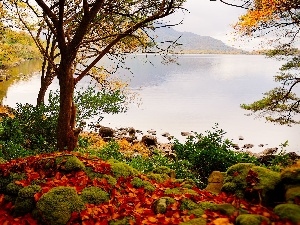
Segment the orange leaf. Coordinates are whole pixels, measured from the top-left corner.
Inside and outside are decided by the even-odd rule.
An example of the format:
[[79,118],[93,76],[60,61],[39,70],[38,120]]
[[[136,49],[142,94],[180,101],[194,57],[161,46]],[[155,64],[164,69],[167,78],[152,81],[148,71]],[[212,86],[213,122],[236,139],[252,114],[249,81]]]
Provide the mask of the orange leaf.
[[151,216],[147,218],[148,220],[149,221],[155,223],[153,222],[157,222],[157,219],[155,217]]

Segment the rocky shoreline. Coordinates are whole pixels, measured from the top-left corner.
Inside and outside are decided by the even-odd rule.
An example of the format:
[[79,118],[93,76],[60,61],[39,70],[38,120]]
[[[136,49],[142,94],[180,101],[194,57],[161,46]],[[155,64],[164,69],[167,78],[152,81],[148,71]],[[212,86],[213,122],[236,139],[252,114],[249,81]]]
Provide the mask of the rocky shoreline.
[[[168,132],[164,132],[159,135],[166,138],[168,142],[158,142],[158,134],[156,130],[151,129],[144,132],[140,130],[136,129],[132,127],[120,128],[115,129],[105,126],[97,125],[95,131],[106,141],[113,140],[111,139],[117,140],[124,139],[131,143],[136,143],[141,142],[150,149],[155,149],[159,150],[168,156],[172,157],[174,154],[172,140],[175,138]],[[273,159],[279,154],[283,154],[284,156],[288,156],[290,159],[295,160],[300,159],[300,156],[295,152],[278,152],[280,149],[277,147],[272,147],[266,148],[261,151],[257,153],[251,152],[251,149],[255,146],[252,144],[243,144],[241,147],[237,144],[233,144],[232,149],[234,151],[240,152],[244,152],[248,154],[257,158],[262,163],[266,165]],[[186,137],[190,137],[194,135],[192,132],[187,132],[183,131],[180,136]],[[241,142],[245,139],[241,136],[237,137]],[[259,144],[258,147],[261,148],[265,147],[267,145]]]

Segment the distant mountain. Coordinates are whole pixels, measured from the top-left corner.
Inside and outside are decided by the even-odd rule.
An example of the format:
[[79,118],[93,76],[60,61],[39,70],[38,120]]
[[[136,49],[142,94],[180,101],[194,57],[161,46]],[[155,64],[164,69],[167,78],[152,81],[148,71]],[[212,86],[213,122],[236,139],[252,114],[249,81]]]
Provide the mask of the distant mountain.
[[175,30],[171,27],[163,27],[165,28],[160,28],[149,34],[155,38],[156,42],[160,43],[161,47],[165,47],[172,41],[179,39],[177,42],[181,46],[176,47],[176,52],[189,53],[212,53],[217,54],[215,53],[238,54],[244,54],[249,53],[243,50],[231,47],[227,45],[221,41],[216,39],[209,36],[203,36],[195,34],[191,32],[180,32]]

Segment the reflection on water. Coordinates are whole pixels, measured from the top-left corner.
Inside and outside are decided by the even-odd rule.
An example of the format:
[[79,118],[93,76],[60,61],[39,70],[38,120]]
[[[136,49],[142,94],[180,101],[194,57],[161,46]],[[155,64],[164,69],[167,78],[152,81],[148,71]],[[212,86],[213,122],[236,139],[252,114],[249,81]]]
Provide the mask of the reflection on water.
[[[275,86],[273,77],[282,63],[261,56],[241,55],[183,55],[178,58],[178,64],[162,65],[159,58],[149,57],[155,66],[145,62],[143,55],[126,61],[126,66],[131,68],[132,74],[126,70],[121,70],[115,75],[121,77],[130,77],[132,87],[142,99],[142,104],[139,108],[134,104],[130,105],[128,112],[123,114],[105,116],[102,125],[114,127],[125,127],[132,126],[145,132],[150,129],[157,130],[158,137],[163,141],[168,141],[159,135],[164,132],[168,132],[176,137],[181,138],[180,131],[192,131],[203,132],[212,128],[216,122],[219,126],[227,132],[227,137],[231,138],[241,146],[248,143],[256,145],[254,151],[260,151],[264,149],[258,147],[259,144],[265,144],[265,147],[275,147],[289,139],[289,150],[299,152],[300,148],[299,134],[300,126],[289,127],[270,124],[261,119],[245,116],[247,112],[238,106],[242,103],[250,103],[261,98],[262,94]],[[17,102],[35,104],[41,78],[37,75],[25,82],[19,82],[10,87],[4,103],[14,107]],[[57,89],[58,85],[56,79],[49,89]],[[88,77],[79,84],[84,85],[89,81]],[[240,135],[245,137],[244,141],[237,140]]]
[[7,75],[8,79],[3,81],[4,82],[0,82],[0,103],[2,104],[4,99],[6,98],[8,90],[11,86],[15,85],[19,82],[24,81],[28,81],[33,75],[33,74],[41,69],[42,62],[39,60],[30,60],[32,61],[27,61],[23,63],[18,66],[8,69],[5,73]]

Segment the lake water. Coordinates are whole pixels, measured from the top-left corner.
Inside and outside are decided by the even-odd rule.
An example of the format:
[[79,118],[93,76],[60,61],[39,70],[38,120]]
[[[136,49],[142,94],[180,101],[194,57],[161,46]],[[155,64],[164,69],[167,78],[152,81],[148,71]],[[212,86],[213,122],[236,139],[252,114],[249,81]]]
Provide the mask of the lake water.
[[[264,118],[256,119],[252,116],[245,116],[248,112],[239,108],[240,103],[250,103],[261,98],[263,93],[276,86],[272,78],[282,63],[280,62],[257,55],[183,55],[178,57],[178,64],[161,64],[160,57],[148,56],[148,58],[153,64],[145,62],[145,56],[140,55],[126,61],[126,66],[130,67],[132,74],[126,70],[121,70],[115,75],[127,77],[131,79],[130,87],[137,92],[142,101],[141,105],[130,103],[128,113],[116,115],[106,115],[102,121],[102,125],[119,128],[132,126],[143,131],[153,129],[157,131],[157,135],[162,142],[168,140],[160,135],[164,132],[168,132],[181,140],[184,138],[179,134],[183,131],[190,131],[203,132],[212,128],[216,122],[227,134],[225,136],[242,146],[250,143],[256,145],[251,151],[258,152],[268,147],[276,147],[287,140],[289,141],[288,151],[294,151],[299,153],[300,147],[299,135],[300,131],[300,126],[289,127],[265,123]],[[8,88],[7,96],[2,102],[14,107],[17,102],[35,103],[39,87],[39,75],[35,74],[28,80],[16,82]],[[58,85],[56,80],[50,88],[55,90]],[[238,136],[244,136],[243,142],[238,140]],[[263,148],[257,146],[264,143]],[[88,78],[82,82],[88,82]]]

